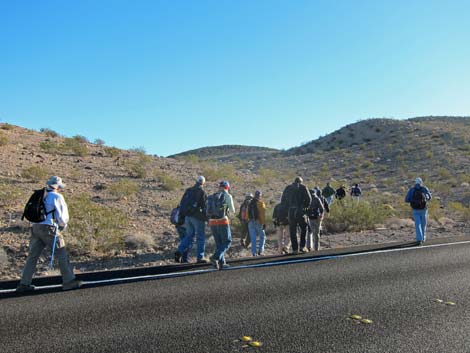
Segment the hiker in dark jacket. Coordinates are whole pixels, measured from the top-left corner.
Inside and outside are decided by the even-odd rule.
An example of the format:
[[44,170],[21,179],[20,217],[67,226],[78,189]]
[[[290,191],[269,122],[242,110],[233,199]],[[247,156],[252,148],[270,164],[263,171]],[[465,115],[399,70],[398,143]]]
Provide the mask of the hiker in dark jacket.
[[287,254],[289,250],[290,242],[290,237],[288,234],[289,230],[288,211],[288,207],[279,202],[274,208],[272,218],[275,229],[277,234],[278,240],[278,244],[277,249],[279,254]]
[[327,182],[326,186],[324,188],[323,187],[322,194],[325,198],[329,206],[331,204],[336,193],[334,188],[331,187],[329,182]]
[[[282,195],[281,202],[287,206],[289,210],[288,216],[289,224],[289,228],[293,253],[302,252],[307,252],[306,243],[306,237],[308,218],[306,213],[307,209],[311,202],[311,196],[309,191],[306,186],[302,184],[304,180],[300,177],[296,177],[294,183],[287,186]],[[300,227],[300,250],[299,247],[299,243],[297,237],[297,227]]]
[[184,226],[186,231],[185,235],[181,241],[177,250],[175,253],[175,262],[188,262],[188,254],[192,247],[195,235],[197,239],[197,263],[209,263],[210,261],[205,256],[205,229],[206,215],[205,210],[207,195],[203,188],[205,183],[205,178],[202,176],[198,176],[196,180],[196,184],[192,187],[186,190],[180,203],[181,210],[180,211],[185,218],[185,222]]
[[351,189],[350,194],[354,200],[358,201],[360,198],[362,194],[362,190],[361,189],[358,185],[357,182]]
[[419,177],[415,179],[415,185],[411,188],[409,190],[405,198],[405,202],[409,203],[412,208],[412,212],[415,223],[416,235],[416,240],[421,246],[426,239],[427,211],[428,206],[428,202],[432,199],[432,195],[427,187],[423,185],[423,180]]
[[346,186],[342,185],[336,190],[336,195],[335,195],[338,200],[339,200],[343,199],[346,195],[345,187]]
[[248,248],[251,242],[248,226],[249,219],[248,214],[248,206],[251,201],[254,197],[252,193],[246,193],[245,198],[245,199],[241,205],[239,211],[237,218],[239,219],[241,227],[241,245],[246,248]]

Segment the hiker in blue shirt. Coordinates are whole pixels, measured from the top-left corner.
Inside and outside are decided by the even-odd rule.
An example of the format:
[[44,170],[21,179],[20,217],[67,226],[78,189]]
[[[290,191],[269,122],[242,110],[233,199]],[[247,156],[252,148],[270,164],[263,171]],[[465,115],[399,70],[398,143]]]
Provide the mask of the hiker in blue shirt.
[[405,202],[409,203],[412,208],[412,212],[415,223],[416,233],[416,240],[421,246],[426,239],[427,211],[428,206],[427,203],[431,200],[432,196],[428,188],[423,185],[423,180],[419,177],[415,179],[415,185],[411,188],[409,190],[405,198]]

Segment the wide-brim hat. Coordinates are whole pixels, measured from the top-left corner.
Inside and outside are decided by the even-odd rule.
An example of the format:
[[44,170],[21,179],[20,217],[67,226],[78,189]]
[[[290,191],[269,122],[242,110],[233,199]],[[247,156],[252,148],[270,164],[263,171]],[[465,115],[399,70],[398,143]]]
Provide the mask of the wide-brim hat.
[[46,183],[47,186],[49,186],[53,188],[57,188],[62,189],[66,187],[66,186],[65,182],[64,184],[61,178],[57,176],[52,176]]

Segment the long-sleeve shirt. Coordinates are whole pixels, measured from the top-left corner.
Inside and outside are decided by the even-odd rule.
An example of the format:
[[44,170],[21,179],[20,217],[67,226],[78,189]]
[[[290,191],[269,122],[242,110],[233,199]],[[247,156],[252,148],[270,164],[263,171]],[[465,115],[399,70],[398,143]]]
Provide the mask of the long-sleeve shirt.
[[222,190],[225,194],[225,198],[224,205],[226,211],[226,215],[222,218],[218,219],[212,219],[214,218],[209,219],[209,226],[223,225],[227,225],[231,222],[229,222],[228,214],[235,214],[236,210],[235,209],[234,203],[232,195],[229,194],[227,190]]
[[258,199],[255,199],[256,203],[257,211],[257,217],[256,221],[263,225],[267,224],[266,223],[266,215],[265,217],[266,210],[266,206],[264,202]]
[[69,214],[67,205],[63,196],[59,193],[53,190],[48,190],[45,200],[45,207],[47,214],[47,216],[45,220],[39,223],[40,224],[57,225],[61,227],[65,227],[69,221]]

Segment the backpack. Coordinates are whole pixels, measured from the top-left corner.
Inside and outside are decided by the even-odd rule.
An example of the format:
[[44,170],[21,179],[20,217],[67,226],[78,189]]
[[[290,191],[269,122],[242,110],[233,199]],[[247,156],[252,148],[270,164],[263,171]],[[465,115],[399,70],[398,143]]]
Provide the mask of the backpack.
[[307,215],[309,218],[313,218],[315,219],[320,217],[322,213],[320,210],[318,203],[322,203],[321,199],[317,196],[315,196],[316,194],[315,190],[311,190],[312,196],[312,201],[307,209]]
[[197,189],[193,187],[186,190],[181,200],[179,208],[179,213],[183,216],[192,216],[198,209]]
[[257,204],[257,200],[255,199],[253,199],[249,202],[248,207],[248,216],[249,220],[254,220],[258,219],[259,215]]
[[421,188],[414,188],[410,203],[411,207],[414,209],[425,209],[426,207],[426,197],[423,189]]
[[281,225],[286,225],[289,223],[288,220],[288,209],[284,204],[280,203],[275,206],[275,207],[273,211],[273,220],[276,224]]
[[38,223],[42,222],[46,219],[48,214],[54,212],[54,210],[47,212],[46,211],[44,200],[45,200],[47,193],[46,187],[42,189],[35,190],[27,202],[25,206],[23,214],[21,218],[23,221],[25,217],[29,221],[34,223]]
[[208,217],[212,219],[220,219],[225,217],[226,215],[226,207],[225,205],[226,195],[224,191],[220,191],[215,193],[208,196],[207,201],[207,206],[206,208]]
[[240,221],[247,223],[249,220],[248,207],[251,200],[245,200],[240,207],[239,216]]
[[178,226],[179,226],[183,225],[185,221],[185,217],[181,214],[180,207],[181,206],[178,206],[172,210],[170,216],[170,221],[173,225]]

